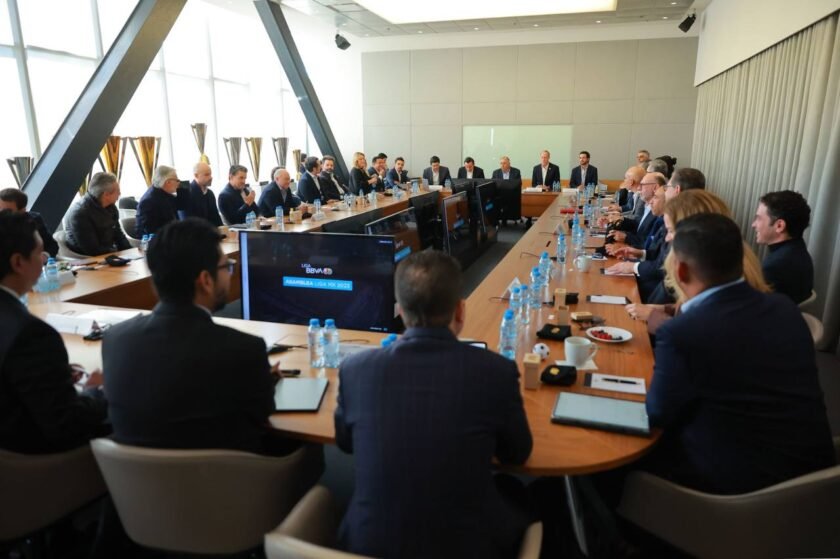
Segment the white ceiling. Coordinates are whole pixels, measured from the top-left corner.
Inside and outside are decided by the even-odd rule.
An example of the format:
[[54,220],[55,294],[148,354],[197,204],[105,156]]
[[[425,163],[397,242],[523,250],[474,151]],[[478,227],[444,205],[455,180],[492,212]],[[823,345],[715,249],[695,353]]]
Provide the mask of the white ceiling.
[[659,22],[673,19],[675,27],[683,19],[692,6],[695,0],[617,0],[617,11],[577,14],[570,14],[477,20],[444,21],[403,25],[394,25],[371,12],[352,0],[281,0],[282,5],[316,18],[326,25],[333,26],[341,32],[358,37],[372,37],[440,33],[557,28],[595,24],[599,21],[604,25],[619,23]]

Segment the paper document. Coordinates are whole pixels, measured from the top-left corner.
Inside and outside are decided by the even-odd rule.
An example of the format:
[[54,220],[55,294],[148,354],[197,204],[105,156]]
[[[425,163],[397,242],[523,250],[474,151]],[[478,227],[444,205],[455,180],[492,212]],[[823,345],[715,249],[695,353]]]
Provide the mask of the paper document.
[[597,303],[619,305],[625,305],[629,303],[626,297],[620,296],[598,295],[591,295],[587,297],[588,301],[592,303]]
[[646,394],[646,389],[645,379],[636,377],[626,377],[613,375],[593,373],[587,373],[584,381],[584,385],[591,388],[635,394]]
[[73,316],[54,313],[49,313],[46,318],[45,321],[56,330],[61,333],[81,335],[83,336],[88,334],[93,330],[95,322],[90,318],[84,318],[80,316]]
[[605,268],[601,268],[601,274],[609,276],[622,277],[635,277],[635,274],[632,272],[623,273],[625,272],[611,272]]
[[[593,359],[588,359],[583,365],[575,367],[578,370],[597,370],[598,368]],[[556,360],[555,363],[559,366],[575,366],[572,362],[564,360]]]
[[113,325],[138,316],[143,313],[136,311],[101,309],[98,309],[79,315],[78,318],[92,319],[100,328],[106,325]]

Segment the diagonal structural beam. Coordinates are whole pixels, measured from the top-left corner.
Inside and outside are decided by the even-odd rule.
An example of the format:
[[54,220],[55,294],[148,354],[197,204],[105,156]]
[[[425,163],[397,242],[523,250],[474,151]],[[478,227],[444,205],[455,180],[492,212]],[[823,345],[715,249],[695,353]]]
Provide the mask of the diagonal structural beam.
[[322,153],[332,155],[336,160],[336,172],[347,181],[349,174],[344,159],[341,155],[338,144],[333,134],[311,81],[307,73],[286,20],[279,4],[272,0],[255,0],[254,3],[285,72],[298,99],[308,124],[312,131]]
[[25,185],[26,192],[34,202],[32,209],[40,213],[52,230],[59,224],[105,141],[112,132],[170,31],[187,0],[140,0],[120,33],[96,70],[35,167]]

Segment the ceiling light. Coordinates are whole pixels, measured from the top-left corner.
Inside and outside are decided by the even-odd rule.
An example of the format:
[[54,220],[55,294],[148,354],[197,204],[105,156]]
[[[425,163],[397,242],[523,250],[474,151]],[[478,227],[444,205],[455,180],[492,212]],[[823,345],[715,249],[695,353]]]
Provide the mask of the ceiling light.
[[600,20],[596,20],[596,22],[594,23],[599,24],[603,22]]
[[346,38],[336,32],[335,38],[335,42],[337,47],[341,50],[346,50],[352,45]]
[[497,18],[597,12],[616,10],[617,0],[565,0],[561,3],[556,0],[518,0],[514,2],[489,2],[485,0],[427,0],[420,2],[413,0],[355,0],[358,4],[389,22],[396,24],[466,20],[479,20]]
[[418,34],[422,34],[423,32],[422,30],[418,30],[417,32]]
[[695,14],[691,14],[685,18],[679,25],[679,29],[686,33],[688,32],[694,23],[696,18]]
[[677,5],[677,2],[672,2],[669,4],[673,5]]
[[474,27],[473,29],[476,31],[480,30],[479,29],[479,27]]
[[539,28],[539,24],[533,24],[533,27],[537,28],[538,26]]
[[663,16],[662,18],[663,20],[667,20],[668,18],[667,16]]

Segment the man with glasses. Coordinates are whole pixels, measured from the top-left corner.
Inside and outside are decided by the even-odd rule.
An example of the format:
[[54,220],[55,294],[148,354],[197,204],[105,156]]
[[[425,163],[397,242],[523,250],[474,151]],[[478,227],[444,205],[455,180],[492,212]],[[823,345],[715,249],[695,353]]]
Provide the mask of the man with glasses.
[[176,194],[180,182],[174,168],[162,165],[155,170],[152,181],[152,185],[141,198],[138,204],[136,218],[136,231],[139,236],[155,234],[165,225],[177,219],[177,207]]

